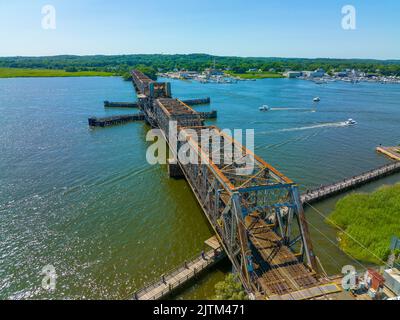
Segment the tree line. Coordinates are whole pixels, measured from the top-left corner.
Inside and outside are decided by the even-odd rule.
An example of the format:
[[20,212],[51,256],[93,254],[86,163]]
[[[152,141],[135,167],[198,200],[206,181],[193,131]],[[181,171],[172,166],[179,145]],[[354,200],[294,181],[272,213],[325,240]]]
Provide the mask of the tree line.
[[133,55],[109,55],[78,56],[68,55],[45,57],[0,57],[0,67],[15,68],[48,69],[66,70],[70,72],[89,71],[98,71],[109,72],[125,76],[129,70],[135,68],[141,68],[153,77],[158,72],[165,72],[175,70],[184,70],[202,71],[207,68],[211,68],[215,65],[217,69],[230,70],[236,73],[244,73],[250,69],[268,71],[283,72],[287,70],[301,71],[322,68],[328,71],[341,71],[347,69],[354,69],[369,73],[379,73],[383,75],[389,75],[400,76],[400,60],[332,59],[323,58],[315,59],[291,58],[271,58],[215,56],[204,54],[190,54],[186,55],[180,54],[173,55],[153,54],[137,54]]

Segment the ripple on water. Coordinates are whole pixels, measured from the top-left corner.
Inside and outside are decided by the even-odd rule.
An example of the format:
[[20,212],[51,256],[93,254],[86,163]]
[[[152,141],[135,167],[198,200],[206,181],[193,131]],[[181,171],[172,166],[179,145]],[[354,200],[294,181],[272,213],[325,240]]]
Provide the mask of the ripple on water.
[[[125,298],[144,283],[153,280],[198,252],[212,233],[194,197],[185,181],[168,180],[165,166],[148,166],[145,155],[149,144],[144,141],[148,128],[141,122],[99,130],[88,130],[87,117],[94,115],[109,115],[115,112],[103,110],[102,101],[132,101],[132,86],[116,78],[57,79],[3,79],[0,106],[8,111],[0,118],[0,150],[2,157],[0,166],[0,298],[21,299],[35,298],[66,299],[110,299]],[[179,97],[212,96],[211,109],[218,109],[219,117],[214,123],[223,128],[255,129],[257,153],[296,181],[304,188],[341,179],[354,173],[355,168],[360,172],[385,163],[386,159],[373,153],[375,145],[399,143],[392,135],[399,128],[396,119],[400,114],[398,87],[373,85],[351,86],[339,83],[316,88],[312,83],[281,79],[239,83],[231,86],[209,85],[173,81],[174,93]],[[215,284],[230,267],[214,272],[198,285],[179,296],[188,298],[212,296]],[[52,294],[41,289],[42,269],[50,263],[57,271],[57,290]],[[329,253],[321,258],[334,270],[330,255],[337,261],[346,262],[346,257],[339,251],[314,235],[318,246]],[[293,109],[260,114],[258,108],[264,104],[275,106],[287,106]],[[313,223],[334,239],[336,234],[322,220],[310,215]],[[306,110],[317,94],[322,100],[314,114]],[[356,128],[343,128],[343,121],[351,117],[360,122]]]

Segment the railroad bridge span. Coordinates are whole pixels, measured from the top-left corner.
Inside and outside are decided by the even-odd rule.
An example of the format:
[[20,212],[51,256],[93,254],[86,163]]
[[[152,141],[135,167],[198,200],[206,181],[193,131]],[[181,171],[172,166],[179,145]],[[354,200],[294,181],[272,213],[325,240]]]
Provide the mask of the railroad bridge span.
[[[138,98],[138,105],[144,115],[145,119],[152,127],[161,129],[166,142],[171,145],[169,134],[171,121],[177,121],[177,135],[185,136],[185,142],[177,142],[178,149],[185,143],[198,160],[196,164],[171,163],[175,172],[178,170],[186,179],[227,255],[235,268],[246,291],[255,299],[309,299],[324,295],[337,290],[318,276],[317,265],[298,188],[295,183],[238,142],[215,126],[206,126],[200,114],[181,101],[172,97],[170,83],[160,83],[154,81],[135,69],[132,73],[133,82]],[[205,129],[209,130],[210,135],[204,136]],[[249,166],[249,159],[254,165]],[[227,150],[231,150],[227,157]]]

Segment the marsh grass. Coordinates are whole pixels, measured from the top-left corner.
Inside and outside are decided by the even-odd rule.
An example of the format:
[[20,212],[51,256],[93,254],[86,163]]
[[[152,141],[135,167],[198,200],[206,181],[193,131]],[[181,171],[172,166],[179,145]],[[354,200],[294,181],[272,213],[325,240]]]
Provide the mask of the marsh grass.
[[400,184],[393,186],[385,186],[370,194],[353,194],[346,197],[338,202],[334,211],[328,219],[328,223],[336,227],[338,226],[345,231],[339,234],[341,248],[348,254],[357,259],[362,261],[380,264],[387,260],[390,253],[390,244],[392,236],[400,236]]

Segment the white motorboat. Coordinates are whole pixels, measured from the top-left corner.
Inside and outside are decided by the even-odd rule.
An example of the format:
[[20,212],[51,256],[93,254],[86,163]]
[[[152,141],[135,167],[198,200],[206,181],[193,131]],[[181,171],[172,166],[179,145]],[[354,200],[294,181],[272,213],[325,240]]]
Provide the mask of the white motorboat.
[[352,119],[348,119],[345,123],[347,124],[345,125],[352,126],[357,124],[357,122],[356,121]]
[[261,111],[264,112],[270,111],[272,109],[269,107],[270,106],[264,105],[258,109]]
[[315,102],[320,102],[321,101],[320,97],[317,97],[312,100]]

